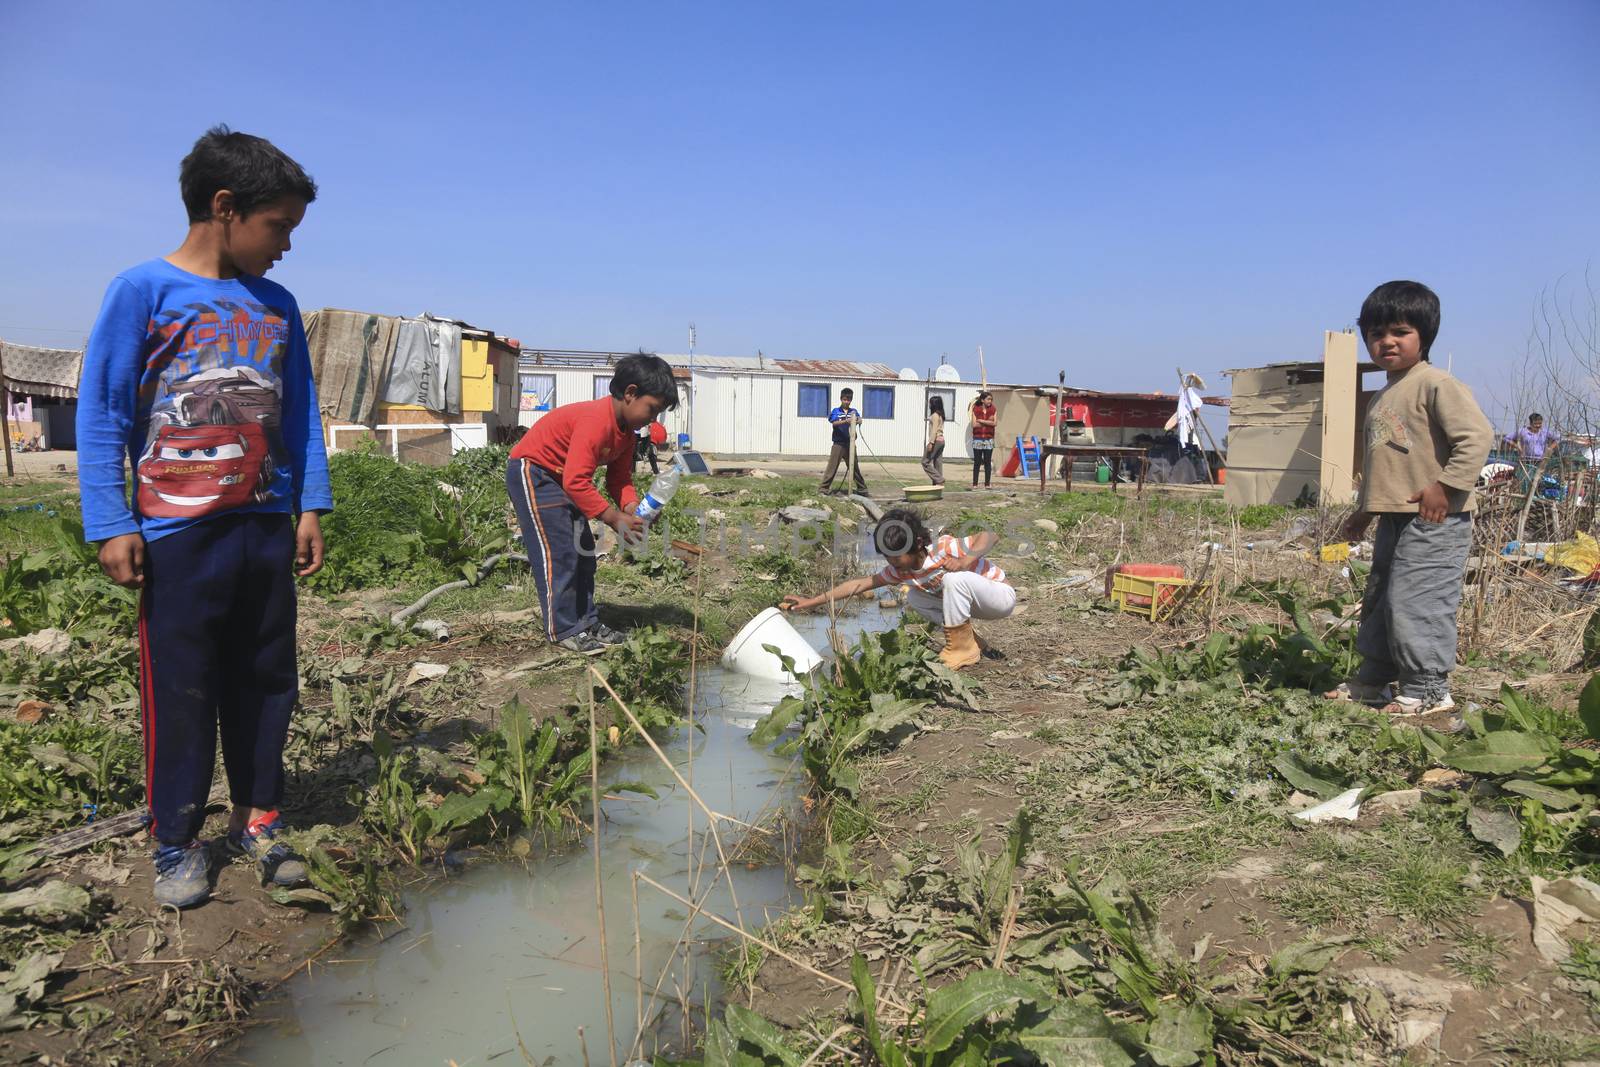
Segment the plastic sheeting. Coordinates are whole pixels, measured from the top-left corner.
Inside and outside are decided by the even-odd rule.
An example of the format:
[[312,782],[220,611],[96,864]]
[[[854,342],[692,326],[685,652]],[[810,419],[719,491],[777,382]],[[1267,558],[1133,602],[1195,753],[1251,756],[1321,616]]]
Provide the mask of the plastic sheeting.
[[396,334],[394,354],[383,399],[390,404],[414,404],[444,414],[460,414],[461,408],[461,324],[425,315],[421,318],[400,320]]

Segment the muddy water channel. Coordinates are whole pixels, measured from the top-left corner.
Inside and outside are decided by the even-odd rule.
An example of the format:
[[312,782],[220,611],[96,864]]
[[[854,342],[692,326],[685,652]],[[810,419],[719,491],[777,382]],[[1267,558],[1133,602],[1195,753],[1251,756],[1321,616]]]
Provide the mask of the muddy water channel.
[[[587,845],[513,864],[482,865],[408,898],[404,929],[375,944],[354,944],[334,951],[337,958],[292,983],[272,1020],[255,1030],[226,1060],[258,1067],[340,1065],[526,1063],[576,1063],[609,1064],[592,841]],[[641,989],[634,976],[642,969],[645,1038],[632,1054],[648,1059],[658,1037],[669,1041],[678,1034],[682,1003],[698,1006],[719,996],[712,951],[727,943],[728,931],[701,917],[684,930],[690,909],[641,882],[637,883],[641,969],[635,964],[635,871],[687,897],[694,870],[703,889],[717,880],[719,868],[704,814],[696,809],[690,838],[690,799],[658,758],[641,746],[602,770],[603,781],[643,781],[658,790],[659,800],[628,793],[604,800],[601,844],[607,950],[619,1060],[626,1059],[640,1026]],[[749,731],[783,694],[782,687],[711,667],[700,669],[695,702],[700,731],[680,730],[661,747],[686,778],[709,807],[736,819],[778,828],[760,864],[732,863],[737,909],[724,879],[710,895],[707,910],[754,931],[791,905],[793,886],[780,862],[785,839],[779,814],[797,809],[805,781],[798,767],[748,743]],[[847,644],[861,631],[892,627],[896,614],[873,607],[836,623]],[[828,620],[820,615],[792,620],[812,646],[828,654]],[[724,846],[733,849],[741,828],[721,823]]]

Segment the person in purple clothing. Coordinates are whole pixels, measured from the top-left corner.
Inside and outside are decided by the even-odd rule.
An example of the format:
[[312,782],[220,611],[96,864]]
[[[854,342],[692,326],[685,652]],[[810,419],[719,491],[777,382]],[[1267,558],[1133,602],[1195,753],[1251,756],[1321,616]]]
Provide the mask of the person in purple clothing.
[[1539,413],[1533,413],[1528,416],[1527,426],[1505,437],[1506,444],[1516,451],[1525,462],[1536,464],[1542,461],[1548,449],[1560,441],[1560,436],[1556,431],[1545,429],[1543,416]]
[[[305,863],[281,842],[282,754],[297,691],[295,575],[306,577],[322,567],[324,547],[319,515],[333,508],[316,393],[300,312],[291,293],[262,276],[291,248],[290,236],[316,195],[316,186],[299,164],[266,140],[218,126],[205,133],[182,162],[179,181],[190,229],[178,250],[123,271],[110,283],[86,348],[77,415],[80,491],[86,539],[99,543],[98,560],[110,579],[139,591],[140,690],[157,904],[184,908],[209,896],[209,861],[200,840],[219,729],[232,806],[227,847],[258,862],[267,881],[286,886],[306,881]],[[125,458],[134,472],[131,505],[124,480]]]

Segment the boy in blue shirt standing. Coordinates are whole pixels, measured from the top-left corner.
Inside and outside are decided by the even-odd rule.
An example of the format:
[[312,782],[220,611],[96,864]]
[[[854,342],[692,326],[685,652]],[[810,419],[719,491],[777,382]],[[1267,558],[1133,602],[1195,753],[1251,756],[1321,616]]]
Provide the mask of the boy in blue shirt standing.
[[[125,270],[111,282],[85,352],[77,420],[80,492],[87,538],[100,543],[99,562],[112,581],[141,591],[139,622],[141,702],[157,904],[184,908],[209,896],[208,859],[200,840],[219,727],[233,810],[227,840],[231,850],[254,857],[271,883],[290,886],[306,880],[305,863],[274,837],[281,831],[282,753],[297,692],[295,574],[305,577],[321,568],[324,548],[318,515],[332,507],[318,405],[300,313],[291,293],[262,277],[291,247],[290,236],[316,194],[316,186],[296,162],[265,140],[217,126],[201,137],[181,165],[180,184],[190,229],[178,251]],[[135,481],[130,509],[123,475],[126,457]]]
[[[830,411],[828,418],[832,428],[831,446],[828,464],[819,487],[822,493],[831,494],[836,473],[841,462],[845,462],[849,467],[850,441],[852,430],[860,421],[860,413],[851,407],[854,391],[845,387],[840,394],[840,403]],[[858,463],[853,470],[854,488],[858,494],[867,495],[868,489]]]

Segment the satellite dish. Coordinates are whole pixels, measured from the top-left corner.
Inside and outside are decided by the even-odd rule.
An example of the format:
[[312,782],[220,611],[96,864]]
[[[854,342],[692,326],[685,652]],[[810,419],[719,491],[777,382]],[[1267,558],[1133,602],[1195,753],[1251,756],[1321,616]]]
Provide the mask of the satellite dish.
[[917,381],[921,378],[914,369],[908,367],[901,369],[898,373],[898,379],[906,381]]
[[953,365],[947,364],[942,364],[935,369],[934,376],[937,381],[948,383],[959,383],[961,379],[959,372]]

